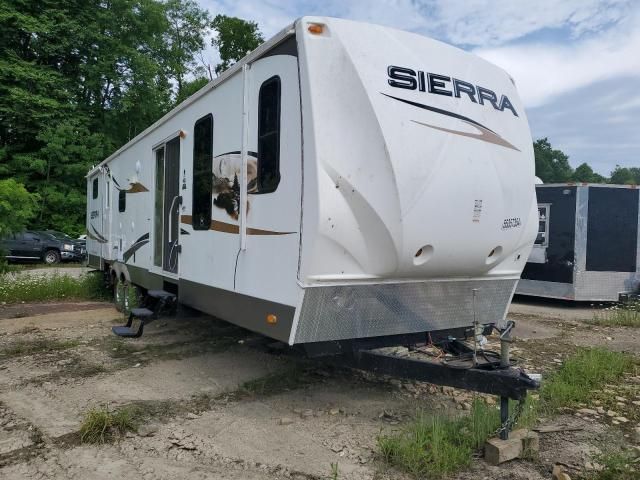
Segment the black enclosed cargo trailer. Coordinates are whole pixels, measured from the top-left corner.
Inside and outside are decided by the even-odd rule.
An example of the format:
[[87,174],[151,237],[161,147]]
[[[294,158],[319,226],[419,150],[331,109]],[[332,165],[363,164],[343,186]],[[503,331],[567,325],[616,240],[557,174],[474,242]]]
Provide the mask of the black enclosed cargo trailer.
[[640,285],[639,266],[640,259],[639,224],[639,191],[637,187],[628,185],[566,184],[536,185],[539,216],[539,226],[537,238],[516,290],[518,294],[582,301],[618,301],[620,294],[636,292]]

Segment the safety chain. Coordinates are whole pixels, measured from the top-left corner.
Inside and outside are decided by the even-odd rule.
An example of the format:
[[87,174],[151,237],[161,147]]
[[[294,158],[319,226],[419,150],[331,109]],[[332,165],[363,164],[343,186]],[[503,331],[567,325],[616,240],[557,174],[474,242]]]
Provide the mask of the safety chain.
[[506,430],[506,431],[510,432],[516,426],[521,415],[524,410],[526,399],[520,399],[517,404],[512,415],[508,418],[506,422],[503,424],[494,432],[493,436],[497,437]]

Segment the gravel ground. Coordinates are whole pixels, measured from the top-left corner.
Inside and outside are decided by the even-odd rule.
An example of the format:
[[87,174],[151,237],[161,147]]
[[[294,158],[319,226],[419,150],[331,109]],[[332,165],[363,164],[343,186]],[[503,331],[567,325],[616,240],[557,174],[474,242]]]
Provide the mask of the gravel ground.
[[[129,340],[113,337],[109,328],[123,319],[109,304],[93,303],[50,303],[0,307],[0,477],[4,479],[185,479],[271,480],[289,478],[309,480],[330,479],[331,463],[339,463],[339,479],[374,480],[410,478],[384,465],[377,453],[377,435],[399,429],[416,411],[462,413],[472,396],[467,392],[339,369],[254,347],[253,334],[204,315],[161,319],[150,325],[141,339]],[[592,342],[639,353],[637,333],[629,329],[587,330],[579,321],[591,318],[590,312],[563,318],[554,310],[514,303],[511,316],[517,321],[514,356],[530,369],[543,372],[552,369],[578,346]],[[630,435],[631,430],[612,425],[608,420],[567,415],[553,422],[563,422],[579,430],[541,435],[541,452],[537,459],[490,467],[481,459],[474,459],[470,469],[454,478],[482,478],[488,480],[549,478],[552,467],[558,461],[581,470],[590,460],[591,454],[614,440]],[[84,413],[93,406],[115,407],[134,403],[145,406],[150,416],[136,434],[130,434],[114,444],[98,446],[80,444],[77,433]]]

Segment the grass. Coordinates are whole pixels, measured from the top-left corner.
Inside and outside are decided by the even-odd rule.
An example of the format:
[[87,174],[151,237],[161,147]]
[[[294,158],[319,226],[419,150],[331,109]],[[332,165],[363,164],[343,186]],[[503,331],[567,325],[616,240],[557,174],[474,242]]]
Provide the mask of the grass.
[[636,480],[639,478],[638,471],[638,465],[637,461],[630,452],[620,451],[622,452],[610,452],[597,456],[594,460],[603,466],[602,470],[588,474],[584,479],[591,480]]
[[39,353],[48,353],[65,350],[75,347],[79,344],[77,340],[36,339],[38,340],[20,340],[12,342],[0,350],[0,358],[7,358],[23,356]]
[[633,327],[640,328],[640,302],[633,302],[629,303],[616,305],[602,310],[594,314],[593,318],[587,322],[593,325],[601,326],[618,327],[622,326],[627,327]]
[[427,415],[421,412],[417,418],[398,433],[378,436],[378,446],[385,461],[402,469],[419,478],[438,479],[455,472],[469,465],[474,451],[480,448],[486,440],[498,427],[500,423],[498,409],[488,405],[483,401],[477,399],[473,401],[470,416],[454,417],[442,415]]
[[53,300],[105,300],[110,298],[109,294],[104,285],[101,273],[90,273],[77,278],[62,274],[56,273],[52,275],[37,275],[19,274],[14,277],[6,276],[0,279],[0,303],[10,304],[14,303]]
[[588,402],[593,395],[593,390],[600,390],[606,383],[613,383],[627,372],[633,371],[636,363],[631,355],[615,352],[600,348],[581,349],[575,354],[567,359],[560,369],[543,382],[540,392],[540,409],[552,413],[564,407],[572,407],[580,403]]
[[331,468],[331,473],[330,480],[339,480],[339,473],[338,462],[334,463],[332,463],[330,464]]
[[93,408],[86,413],[80,428],[80,438],[82,443],[101,444],[112,442],[119,438],[127,432],[137,430],[138,420],[135,409],[129,407],[112,411],[107,408]]
[[[379,451],[386,462],[410,473],[417,478],[438,479],[467,467],[471,463],[472,456],[496,430],[500,424],[498,408],[489,406],[483,401],[475,398],[470,414],[462,417],[420,414],[399,432],[378,437]],[[583,402],[588,402],[595,390],[600,390],[608,383],[614,383],[636,367],[636,361],[632,356],[599,348],[582,349],[567,359],[560,369],[543,382],[537,401],[528,396],[517,427],[530,427],[535,423],[539,413],[554,414],[564,407],[570,407]],[[627,480],[633,477],[622,474],[609,476],[606,472],[623,472],[622,468],[630,462],[616,455],[608,457],[607,467],[592,480]]]

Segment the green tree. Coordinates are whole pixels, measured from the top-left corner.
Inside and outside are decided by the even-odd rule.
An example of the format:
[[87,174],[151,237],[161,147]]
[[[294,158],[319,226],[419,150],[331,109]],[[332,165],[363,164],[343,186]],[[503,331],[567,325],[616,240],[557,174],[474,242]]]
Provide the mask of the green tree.
[[536,175],[545,183],[567,182],[572,178],[573,170],[568,161],[568,156],[561,151],[553,148],[546,137],[534,142],[535,168]]
[[606,178],[594,172],[592,168],[586,163],[583,163],[576,168],[572,176],[572,180],[579,182],[594,183],[606,183]]
[[18,232],[24,229],[28,223],[35,215],[37,196],[28,192],[23,185],[17,182],[13,179],[0,180],[0,238],[9,233]]
[[28,191],[38,193],[38,211],[31,224],[39,228],[53,228],[75,234],[83,230],[85,210],[85,174],[88,169],[158,119],[174,105],[174,100],[190,82],[184,79],[196,72],[194,57],[203,46],[208,27],[209,15],[193,1],[163,0],[1,0],[0,5],[0,156],[0,179],[13,178],[24,185]]
[[208,83],[209,83],[209,79],[204,77],[199,77],[189,81],[185,81],[181,90],[177,95],[175,101],[176,105],[180,103],[190,96],[194,94]]
[[640,168],[636,167],[626,168],[628,167],[621,167],[620,165],[616,165],[615,169],[611,172],[610,183],[615,184],[629,184],[640,185]]
[[205,43],[204,39],[209,30],[210,18],[208,12],[201,9],[194,0],[168,0],[165,5],[168,26],[167,33],[169,47],[166,58],[168,68],[177,84],[176,96],[186,98],[190,94],[184,94],[183,90],[186,76],[200,72],[196,65],[195,55],[205,48]]
[[219,14],[214,19],[211,24],[212,28],[216,31],[217,37],[212,40],[212,45],[217,47],[220,55],[221,61],[215,68],[216,74],[220,74],[259,46],[264,41],[256,23],[238,18]]

